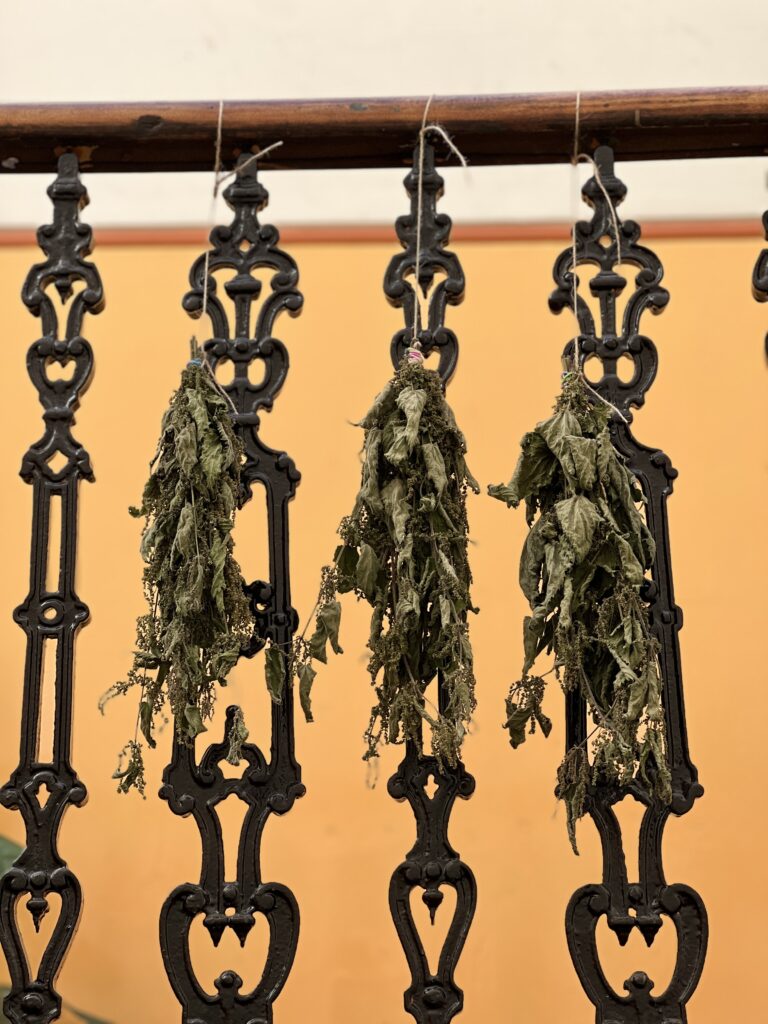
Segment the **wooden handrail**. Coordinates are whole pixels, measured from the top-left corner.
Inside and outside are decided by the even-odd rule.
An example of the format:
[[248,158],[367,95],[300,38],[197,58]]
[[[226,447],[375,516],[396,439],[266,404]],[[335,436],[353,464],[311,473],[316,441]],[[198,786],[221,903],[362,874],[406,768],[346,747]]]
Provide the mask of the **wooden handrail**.
[[[51,172],[58,154],[70,148],[78,153],[82,168],[98,171],[200,171],[212,168],[219,103],[201,102],[0,105],[0,170],[10,173]],[[427,98],[372,98],[226,102],[224,111],[222,156],[227,167],[238,154],[282,140],[284,145],[264,158],[265,168],[307,169],[403,166],[409,164]],[[602,142],[612,145],[621,161],[763,155],[768,153],[768,87],[585,92],[580,96],[579,149],[589,151]],[[573,152],[576,93],[433,97],[429,117],[453,135],[471,165],[567,162]],[[447,148],[438,146],[440,159],[451,160]]]

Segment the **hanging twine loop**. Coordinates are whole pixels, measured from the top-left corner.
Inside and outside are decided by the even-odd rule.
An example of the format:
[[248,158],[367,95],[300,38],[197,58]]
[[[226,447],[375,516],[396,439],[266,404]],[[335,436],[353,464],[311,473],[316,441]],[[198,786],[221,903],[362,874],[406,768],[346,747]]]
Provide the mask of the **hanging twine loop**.
[[[580,190],[577,169],[579,164],[585,162],[590,164],[595,179],[604,197],[609,210],[612,222],[617,262],[621,262],[621,237],[618,218],[615,207],[602,179],[600,168],[590,154],[579,151],[581,92],[577,90],[575,104],[574,132],[571,164],[574,170],[574,211],[579,208]],[[591,386],[584,373],[584,354],[581,348],[581,326],[578,315],[578,290],[576,225],[574,212],[574,222],[572,230],[572,264],[571,268],[572,286],[572,309],[576,323],[577,333],[574,343],[574,371],[579,374],[588,391],[611,409],[624,424],[628,425],[629,421],[617,407],[605,398]]]
[[[218,191],[218,185],[220,174],[223,127],[224,100],[220,100],[218,112],[217,131],[215,145],[215,154],[213,174],[214,182],[208,217],[209,226],[213,224],[215,217],[216,199]],[[207,314],[209,265],[210,252],[208,247],[206,247],[204,263],[203,288],[203,297],[201,317],[204,321]]]
[[[230,171],[221,172],[221,163],[223,128],[224,103],[222,99],[219,103],[213,174],[214,179],[211,202],[208,219],[209,225],[213,226],[215,215],[216,201],[222,184],[229,180],[279,147],[283,145],[282,139],[253,154],[238,167]],[[203,320],[207,314],[208,297],[209,249],[206,249],[204,266],[203,299],[201,316]]]
[[214,187],[214,197],[217,196],[221,185],[226,181],[234,177],[259,160],[264,158],[268,154],[283,145],[283,141],[279,140],[264,149],[261,149],[244,161],[236,168],[228,172],[221,172],[217,173],[216,180]]
[[428,114],[433,98],[432,94],[425,104],[419,136],[419,143],[417,181],[417,203],[416,246],[414,270],[415,277],[414,286],[414,303],[412,333],[412,342],[407,354],[410,361],[418,361],[410,355],[416,351],[423,363],[424,359],[420,352],[421,345],[418,335],[418,325],[421,319],[420,284],[419,277],[421,265],[422,249],[421,245],[423,222],[423,187],[426,137],[429,132],[434,132],[442,137],[449,149],[457,158],[465,170],[468,166],[467,160],[454,143],[444,128],[437,123],[427,123]]
[[[213,172],[213,184],[211,201],[208,218],[209,225],[213,226],[215,219],[216,202],[221,185],[283,144],[282,139],[255,153],[233,170],[225,172],[221,171],[223,135],[224,102],[222,99],[219,103],[215,144],[215,152]],[[202,366],[208,373],[218,392],[226,399],[234,414],[238,411],[231,397],[216,378],[206,352],[198,346],[197,338],[193,336],[190,342],[191,354],[191,362]],[[206,247],[204,261],[202,286],[203,290],[201,316],[204,321],[208,311],[208,292],[210,261],[210,249]]]

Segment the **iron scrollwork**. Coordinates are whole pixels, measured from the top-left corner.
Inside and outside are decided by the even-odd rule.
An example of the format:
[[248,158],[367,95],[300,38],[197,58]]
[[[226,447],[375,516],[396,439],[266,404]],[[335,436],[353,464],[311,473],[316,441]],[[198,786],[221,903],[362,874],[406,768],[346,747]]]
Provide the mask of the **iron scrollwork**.
[[[753,273],[752,288],[754,298],[759,302],[768,302],[768,248],[761,251],[756,262]],[[762,222],[765,239],[768,241],[768,210],[763,215]],[[768,357],[768,333],[766,333],[764,345],[765,349],[766,357]]]
[[[3,1005],[5,1016],[15,1024],[47,1024],[61,1016],[61,998],[54,986],[78,923],[82,901],[80,883],[57,849],[60,825],[69,804],[83,805],[87,793],[71,762],[75,638],[90,613],[75,591],[78,496],[80,479],[94,479],[89,454],[71,435],[76,409],[93,373],[93,351],[81,332],[85,313],[99,313],[105,305],[102,284],[97,268],[85,259],[91,253],[92,229],[78,219],[89,198],[80,180],[77,157],[69,152],[59,157],[57,178],[47,190],[53,205],[53,223],[40,228],[36,238],[47,259],[31,268],[22,289],[22,301],[41,320],[42,336],[28,351],[27,368],[44,410],[45,434],[24,454],[20,476],[34,488],[29,594],[13,616],[26,635],[26,647],[19,764],[0,791],[0,804],[21,813],[26,828],[26,847],[0,881],[0,936],[12,983]],[[23,896],[36,931],[48,910],[51,893],[61,897],[60,913],[34,975],[19,932],[17,913]],[[42,748],[43,677],[46,664],[55,666],[52,748]],[[55,288],[67,314],[60,313],[49,289]],[[61,503],[60,527],[50,508],[55,500]],[[55,659],[45,656],[48,645],[55,647]]]
[[[640,407],[657,373],[658,355],[654,343],[641,333],[641,317],[646,310],[659,314],[670,298],[662,284],[663,268],[656,254],[639,243],[640,225],[617,218],[618,240],[612,211],[625,199],[626,187],[614,174],[612,149],[603,145],[594,153],[598,172],[586,182],[581,194],[593,211],[592,220],[574,225],[576,266],[571,246],[559,255],[553,271],[557,286],[549,300],[554,313],[573,306],[576,267],[587,264],[598,268],[588,285],[599,306],[599,325],[582,295],[575,299],[580,336],[566,347],[566,358],[580,362],[593,389],[622,415],[612,414],[611,430],[614,443],[638,478],[645,496],[648,525],[656,541],[656,559],[644,595],[650,604],[653,631],[658,641],[673,797],[670,807],[649,798],[642,786],[593,786],[586,805],[601,837],[604,867],[602,883],[583,886],[572,895],[565,917],[569,950],[582,985],[595,1007],[597,1024],[685,1024],[686,1005],[698,984],[706,952],[708,929],[706,910],[700,897],[690,886],[666,882],[662,861],[663,831],[669,814],[684,815],[703,792],[688,751],[678,633],[682,625],[682,611],[675,603],[666,504],[677,474],[667,455],[638,441],[630,431],[631,407]],[[624,982],[626,996],[616,993],[602,972],[596,942],[596,926],[603,914],[622,946],[636,927],[650,946],[667,917],[677,930],[678,951],[674,971],[666,990],[655,995],[653,980],[639,970]],[[628,880],[621,827],[613,807],[629,795],[646,806],[639,834],[639,881]],[[587,711],[581,696],[571,693],[566,696],[566,749],[587,740]],[[619,324],[616,305],[628,283],[616,267],[628,263],[640,269]],[[622,359],[631,366],[628,378],[619,372]]]
[[[389,894],[391,914],[408,962],[412,980],[404,999],[405,1009],[421,1024],[448,1024],[463,1008],[463,993],[454,980],[454,972],[469,931],[476,906],[476,884],[473,873],[448,842],[449,817],[457,797],[469,799],[476,783],[460,761],[455,768],[440,768],[434,757],[422,755],[415,744],[407,741],[405,755],[395,775],[389,780],[388,791],[395,800],[409,802],[417,823],[416,843],[392,875]],[[417,338],[425,357],[438,353],[438,371],[445,386],[455,371],[458,355],[458,338],[443,324],[447,305],[461,302],[464,295],[464,275],[457,256],[445,248],[450,240],[451,219],[436,211],[437,202],[443,193],[443,178],[436,172],[434,146],[425,139],[421,176],[419,172],[420,147],[416,148],[413,167],[403,182],[411,201],[411,213],[397,218],[396,232],[404,251],[392,258],[385,276],[384,291],[393,305],[404,309],[405,326],[393,338],[391,349],[393,366],[398,367],[406,350]],[[436,974],[432,972],[411,911],[410,893],[419,887],[433,923],[443,899],[442,886],[451,886],[456,892],[456,909],[438,960]],[[437,680],[440,711],[445,709],[446,697],[441,679]],[[423,322],[421,296],[427,304],[427,316]],[[419,218],[419,178],[422,186],[421,213]],[[427,791],[431,778],[434,784],[432,795]]]
[[[193,816],[202,838],[202,869],[199,883],[179,885],[168,897],[161,912],[161,947],[168,977],[183,1009],[183,1024],[269,1024],[273,1018],[273,1005],[290,973],[298,940],[299,910],[295,897],[285,885],[262,880],[260,861],[261,837],[270,814],[286,814],[305,790],[294,752],[293,692],[286,676],[281,705],[273,704],[270,759],[253,743],[243,744],[244,770],[239,778],[226,777],[222,770],[236,708],[229,707],[222,742],[210,744],[197,762],[194,751],[174,740],[171,763],[165,769],[160,793],[175,814]],[[255,165],[240,158],[235,179],[223,194],[235,217],[229,226],[216,226],[210,235],[211,250],[194,262],[183,306],[194,318],[206,311],[214,334],[203,346],[213,373],[225,361],[234,365],[233,379],[223,386],[233,404],[233,418],[245,450],[243,504],[252,497],[253,483],[263,483],[267,500],[269,539],[269,580],[252,582],[246,589],[257,621],[254,636],[241,655],[252,658],[269,639],[288,650],[298,622],[291,603],[288,551],[288,506],[301,476],[290,457],[266,446],[259,437],[259,411],[270,408],[285,380],[289,363],[286,347],[272,335],[276,319],[282,311],[297,315],[304,299],[297,289],[298,269],[292,258],[279,249],[277,229],[259,223],[258,214],[268,203],[268,194],[257,178]],[[189,930],[199,914],[215,946],[230,927],[244,946],[258,913],[265,915],[271,936],[262,978],[251,991],[242,992],[242,978],[227,969],[215,980],[216,994],[205,993],[194,973],[189,957]],[[247,805],[239,840],[236,880],[226,879],[221,826],[216,807],[233,794]],[[223,269],[233,274],[223,287],[234,306],[234,321],[230,322],[213,274]],[[270,293],[254,313],[263,285],[252,273],[261,269],[272,271]],[[265,372],[259,383],[251,382],[248,369],[258,362]]]

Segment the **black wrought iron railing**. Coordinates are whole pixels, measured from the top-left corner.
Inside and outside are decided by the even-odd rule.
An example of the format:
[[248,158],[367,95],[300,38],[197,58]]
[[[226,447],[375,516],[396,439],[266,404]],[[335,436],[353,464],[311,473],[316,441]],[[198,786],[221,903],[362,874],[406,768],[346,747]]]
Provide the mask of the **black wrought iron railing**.
[[[4,1014],[13,1022],[53,1021],[61,1014],[61,1001],[54,984],[80,917],[82,895],[79,881],[56,847],[62,818],[70,804],[81,805],[87,793],[71,762],[75,638],[90,612],[75,592],[78,498],[80,479],[93,479],[89,455],[70,433],[76,410],[93,372],[94,359],[91,346],[81,333],[86,312],[100,313],[104,306],[102,283],[95,265],[86,261],[91,249],[91,231],[78,217],[87,200],[74,153],[60,156],[57,177],[48,190],[53,206],[53,222],[38,231],[38,242],[47,259],[32,267],[23,287],[22,301],[41,321],[43,334],[28,351],[26,364],[44,410],[45,433],[24,455],[20,474],[33,488],[33,503],[29,594],[13,615],[27,637],[19,764],[0,792],[0,803],[21,813],[26,829],[26,847],[0,881],[0,936],[11,979],[11,989],[4,1002]],[[36,973],[33,977],[17,923],[16,910],[24,896],[36,930],[49,908],[50,893],[61,895],[61,911]],[[52,750],[41,750],[40,727],[44,665],[55,663],[55,714]],[[67,380],[60,370],[73,362],[75,370]],[[52,516],[52,503],[60,502],[60,516]],[[60,537],[53,534],[51,523],[60,523]],[[56,651],[53,659],[46,652],[51,645]],[[69,305],[55,304],[54,294]]]
[[[658,314],[668,302],[660,259],[640,242],[640,227],[614,215],[627,190],[614,173],[614,158],[702,156],[720,152],[725,131],[730,154],[762,152],[768,118],[768,89],[716,93],[582,96],[580,145],[593,153],[598,173],[582,189],[593,219],[574,225],[575,242],[556,259],[551,309],[576,308],[579,348],[594,389],[622,414],[612,419],[613,440],[642,484],[658,555],[645,589],[659,646],[674,798],[669,808],[651,799],[638,787],[594,786],[587,805],[602,842],[603,878],[576,890],[566,910],[566,932],[574,966],[600,1024],[682,1024],[702,970],[707,944],[707,917],[701,898],[686,884],[667,884],[662,863],[664,825],[670,815],[686,815],[703,791],[688,752],[678,637],[683,616],[674,599],[666,504],[677,474],[665,453],[636,440],[629,424],[658,372],[658,354],[641,321],[647,310]],[[216,129],[215,104],[169,107],[6,108],[0,121],[0,166],[10,173],[51,170],[60,151],[57,176],[49,189],[54,220],[37,234],[46,259],[31,269],[21,299],[42,322],[42,337],[28,350],[27,365],[44,410],[45,435],[23,456],[22,476],[33,488],[30,591],[14,617],[28,637],[19,764],[0,792],[0,802],[23,815],[26,847],[0,881],[0,938],[12,981],[3,1011],[14,1024],[48,1024],[62,1013],[55,981],[75,932],[82,898],[77,876],[56,849],[59,826],[67,806],[85,800],[71,750],[74,639],[89,612],[74,590],[79,483],[92,477],[88,455],[71,434],[75,411],[93,370],[94,354],[82,334],[85,313],[99,313],[104,305],[101,280],[89,256],[92,232],[78,217],[88,198],[79,177],[78,153],[93,171],[208,168]],[[288,372],[288,351],[274,334],[281,312],[297,315],[302,307],[296,263],[278,247],[278,232],[258,219],[269,199],[248,156],[258,139],[279,133],[286,143],[266,166],[369,166],[409,162],[425,104],[415,100],[234,105],[224,133],[222,153],[238,172],[224,194],[234,219],[212,230],[210,250],[195,261],[183,307],[195,318],[204,313],[212,331],[204,346],[212,365],[233,363],[229,394],[246,455],[244,501],[264,496],[268,511],[269,579],[252,581],[247,588],[257,626],[244,658],[255,655],[268,640],[289,646],[298,622],[290,591],[288,509],[301,477],[289,455],[266,446],[259,437],[259,413],[275,402]],[[272,707],[270,752],[246,743],[242,775],[222,772],[233,708],[221,739],[196,752],[174,741],[160,794],[175,814],[193,816],[203,841],[200,879],[174,888],[161,910],[160,940],[165,967],[186,1024],[267,1024],[290,973],[299,937],[299,907],[288,886],[262,878],[259,847],[269,816],[285,814],[305,791],[295,750],[292,689],[286,685],[283,702]],[[475,912],[476,878],[448,841],[448,825],[457,797],[469,799],[476,784],[462,763],[447,770],[409,744],[388,791],[414,811],[417,841],[390,878],[390,907],[411,975],[404,1007],[420,1024],[447,1024],[462,1010],[463,996],[454,974]],[[436,207],[443,190],[433,138],[428,136],[405,181],[412,209],[395,225],[402,251],[393,257],[384,279],[385,296],[404,311],[405,324],[392,341],[393,364],[415,333],[426,356],[437,351],[439,371],[446,386],[458,365],[458,340],[445,322],[446,308],[463,300],[464,272],[448,248],[451,220]],[[462,149],[475,163],[568,160],[572,147],[573,97],[436,99],[431,117],[461,136]],[[246,944],[258,913],[268,921],[270,937],[265,972],[250,992],[233,970],[218,975],[215,996],[203,991],[191,967],[188,933],[199,915],[215,945],[228,927]],[[650,945],[666,916],[677,931],[678,953],[672,979],[663,993],[639,970],[617,994],[601,970],[594,937],[603,916],[623,944],[636,928]],[[410,893],[419,888],[431,916],[440,913],[444,886],[456,889],[456,908],[433,974],[411,911]],[[52,892],[62,896],[61,913],[37,972],[32,975],[15,916],[22,901],[38,926]],[[639,878],[628,877],[616,804],[631,797],[646,806],[639,836]],[[233,794],[245,803],[235,878],[225,877],[219,804]],[[56,706],[52,757],[39,751],[42,667],[47,647],[54,646]],[[585,740],[588,712],[578,694],[567,695],[567,747]],[[597,319],[574,287],[574,274],[584,264],[598,267],[589,287],[600,308]],[[767,249],[758,258],[753,284],[757,299],[768,299]],[[235,309],[229,319],[214,273],[230,273],[224,288]],[[51,504],[61,502],[61,537],[51,536]],[[259,384],[251,383],[249,367],[258,361],[265,371]],[[638,268],[633,287],[618,269],[620,264]],[[616,302],[629,286],[632,290],[619,322]],[[53,579],[48,570],[51,549],[61,551]],[[256,271],[272,272],[267,296]],[[619,361],[629,359],[632,373],[619,375]],[[51,288],[69,304],[54,306]]]

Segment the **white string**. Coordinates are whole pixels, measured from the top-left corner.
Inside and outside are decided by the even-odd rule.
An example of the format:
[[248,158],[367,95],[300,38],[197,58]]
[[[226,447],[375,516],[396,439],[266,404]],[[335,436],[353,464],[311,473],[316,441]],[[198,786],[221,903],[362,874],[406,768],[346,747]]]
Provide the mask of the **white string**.
[[416,229],[415,278],[413,290],[414,301],[412,337],[412,347],[418,351],[420,344],[418,337],[418,327],[421,317],[421,311],[419,274],[421,262],[421,240],[423,221],[423,184],[425,153],[425,142],[427,134],[432,131],[440,135],[446,143],[450,151],[454,153],[464,169],[468,168],[467,160],[454,143],[443,127],[436,123],[427,124],[428,112],[433,99],[432,94],[428,99],[425,106],[419,136],[419,146],[417,184],[417,218]]
[[618,263],[621,259],[621,237],[616,210],[603,181],[599,167],[590,154],[579,152],[581,92],[576,92],[573,146],[571,161],[574,172],[572,247],[572,309],[576,323],[577,333],[574,343],[574,369],[582,378],[584,384],[588,391],[606,405],[628,426],[629,422],[619,409],[596,391],[586,378],[583,367],[584,355],[581,349],[581,326],[578,315],[578,287],[577,264],[576,221],[575,210],[578,206],[580,195],[578,176],[576,170],[582,161],[590,164],[596,181],[606,201],[612,221]]
[[[215,149],[214,170],[214,184],[208,218],[209,226],[215,222],[215,213],[221,162],[223,123],[224,101],[220,99],[219,104]],[[193,335],[190,343],[192,360],[199,360],[200,364],[208,374],[217,392],[225,398],[236,415],[237,409],[231,397],[219,383],[211,366],[206,352],[198,346],[196,336]],[[206,246],[204,261],[203,286],[203,296],[201,314],[203,322],[207,314],[210,249]]]
[[[219,104],[213,175],[214,179],[211,204],[208,219],[210,225],[214,224],[215,217],[216,202],[221,185],[283,144],[282,140],[276,142],[254,154],[244,161],[234,170],[226,172],[221,172],[221,163],[223,128],[224,100],[220,100]],[[208,283],[210,251],[207,247],[205,254],[203,289],[203,300],[201,314],[203,320],[207,314],[208,296]]]
[[[214,180],[216,183],[221,167],[221,159],[223,124],[224,101],[220,100],[219,105],[216,142],[215,149],[214,176]],[[214,183],[213,197],[215,200],[217,193],[217,187]]]
[[419,148],[417,186],[417,213],[415,267],[415,277],[413,289],[414,301],[412,337],[413,347],[420,347],[417,325],[420,321],[419,271],[421,259],[421,238],[423,214],[423,181],[425,142],[425,129],[428,112],[433,98],[431,94],[426,103],[423,114],[421,128],[419,132]]
[[283,141],[280,140],[257,152],[241,163],[238,167],[231,171],[218,174],[214,190],[214,197],[218,194],[219,187],[226,181],[235,176],[260,159],[264,157],[270,152],[283,145]]
[[571,157],[572,175],[572,262],[571,270],[572,282],[572,307],[577,326],[577,336],[575,342],[575,365],[578,370],[581,366],[581,355],[579,349],[581,330],[577,312],[578,290],[576,269],[577,263],[576,226],[580,196],[578,170],[580,113],[581,91],[576,92],[573,148]]
[[575,110],[574,136],[573,143],[573,153],[571,162],[575,167],[578,161],[579,145],[580,117],[581,91],[577,91],[576,95]]
[[425,134],[432,131],[440,135],[444,140],[449,148],[456,156],[464,169],[467,169],[468,163],[466,159],[451,139],[445,130],[438,123],[432,123],[425,126],[422,130]]
[[577,159],[578,162],[588,162],[591,166],[595,178],[608,206],[613,224],[617,253],[617,262],[620,262],[621,256],[621,237],[619,229],[618,217],[613,203],[604,184],[599,167],[592,157],[592,156],[586,153],[579,153]]
[[[213,224],[215,218],[216,200],[218,189],[218,179],[220,174],[223,126],[224,100],[219,100],[217,131],[215,144],[214,175],[214,184],[210,206],[208,220],[209,225]],[[203,297],[201,318],[204,322],[207,312],[209,264],[209,248],[206,247],[204,263],[203,288]]]

